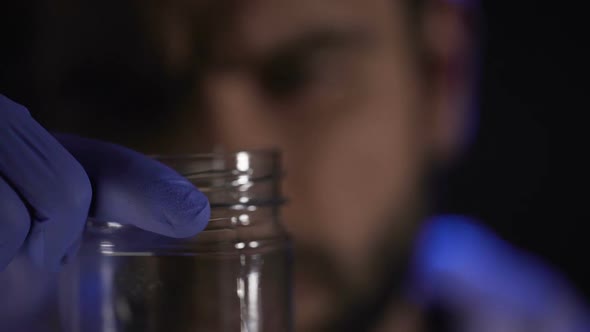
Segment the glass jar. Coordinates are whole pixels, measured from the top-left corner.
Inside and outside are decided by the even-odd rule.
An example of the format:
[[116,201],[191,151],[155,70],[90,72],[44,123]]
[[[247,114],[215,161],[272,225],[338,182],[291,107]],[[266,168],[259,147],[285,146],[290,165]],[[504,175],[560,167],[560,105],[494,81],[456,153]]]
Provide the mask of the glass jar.
[[211,208],[211,219],[206,229],[196,236],[184,239],[172,239],[119,223],[92,220],[88,222],[78,257],[66,266],[61,278],[60,301],[64,331],[71,332],[226,332],[291,331],[291,247],[289,239],[279,221],[279,210],[283,200],[280,191],[281,170],[279,153],[274,150],[229,154],[215,154],[157,158],[185,176],[209,197]]

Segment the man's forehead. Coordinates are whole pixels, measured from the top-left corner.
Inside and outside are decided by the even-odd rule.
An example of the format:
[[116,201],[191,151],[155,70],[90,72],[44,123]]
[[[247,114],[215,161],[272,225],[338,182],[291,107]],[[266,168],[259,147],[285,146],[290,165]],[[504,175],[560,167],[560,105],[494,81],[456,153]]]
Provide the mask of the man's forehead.
[[213,28],[216,32],[223,31],[222,35],[218,34],[215,43],[229,44],[243,51],[255,52],[271,49],[286,40],[298,38],[302,34],[318,30],[344,30],[358,29],[368,31],[379,31],[383,24],[390,24],[391,13],[395,8],[391,5],[400,0],[251,0],[247,1],[225,0],[211,0],[207,6],[202,0],[201,5],[193,6],[193,10],[200,10],[201,17],[206,16],[210,23],[209,29]]
[[371,6],[379,1],[373,0],[364,1],[354,0],[301,0],[297,1],[291,0],[257,0],[245,6],[236,18],[237,30],[251,46],[265,48],[276,41],[287,38],[306,30],[333,28],[336,29],[361,25],[366,27],[373,19],[376,12],[371,10]]

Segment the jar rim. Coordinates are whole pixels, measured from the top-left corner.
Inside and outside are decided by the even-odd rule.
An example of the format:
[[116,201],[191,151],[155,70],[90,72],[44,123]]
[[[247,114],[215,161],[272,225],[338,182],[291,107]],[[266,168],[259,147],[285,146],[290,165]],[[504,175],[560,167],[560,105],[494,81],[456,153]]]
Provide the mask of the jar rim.
[[258,158],[280,158],[281,153],[280,148],[272,147],[270,148],[265,148],[245,149],[226,151],[219,151],[199,153],[173,154],[169,155],[163,154],[151,154],[147,156],[160,161],[185,160],[204,160],[237,156],[244,153],[251,155]]
[[268,148],[264,149],[243,150],[234,152],[215,152],[200,154],[168,155],[155,156],[156,160],[172,168],[198,188],[207,196],[212,207],[225,208],[237,208],[251,206],[277,206],[283,204],[284,200],[280,191],[280,181],[283,177],[283,172],[281,166],[281,153],[279,149]]

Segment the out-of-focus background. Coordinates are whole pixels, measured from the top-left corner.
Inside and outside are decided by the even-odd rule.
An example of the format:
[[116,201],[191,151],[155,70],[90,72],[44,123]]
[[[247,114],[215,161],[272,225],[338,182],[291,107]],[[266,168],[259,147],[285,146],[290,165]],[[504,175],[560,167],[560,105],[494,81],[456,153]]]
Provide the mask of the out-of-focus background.
[[[587,267],[589,242],[583,230],[590,219],[588,196],[587,125],[582,121],[588,108],[582,67],[587,60],[582,54],[585,42],[580,36],[585,19],[577,17],[584,11],[557,2],[513,1],[490,1],[483,1],[480,108],[480,127],[471,150],[453,171],[439,211],[472,215],[484,221],[501,236],[516,245],[538,255],[561,270],[586,297],[590,299],[590,271]],[[4,0],[0,6],[0,92],[28,106],[41,123],[53,130],[69,130],[69,123],[85,118],[85,135],[116,141],[142,140],[159,131],[163,118],[156,116],[161,109],[175,110],[176,94],[184,89],[187,78],[182,75],[166,78],[170,85],[159,86],[163,73],[154,65],[164,61],[149,49],[150,41],[142,37],[146,34],[138,28],[141,17],[133,12],[141,1],[84,2],[85,15],[64,22],[56,13],[69,10],[70,1]],[[56,106],[53,99],[63,91],[76,94],[87,101],[95,99],[94,108],[81,115],[77,110],[76,98],[72,97],[59,117],[49,111]],[[68,76],[77,78],[65,83],[59,76],[64,64],[68,64]],[[105,102],[105,95],[109,101],[122,100],[120,104]]]

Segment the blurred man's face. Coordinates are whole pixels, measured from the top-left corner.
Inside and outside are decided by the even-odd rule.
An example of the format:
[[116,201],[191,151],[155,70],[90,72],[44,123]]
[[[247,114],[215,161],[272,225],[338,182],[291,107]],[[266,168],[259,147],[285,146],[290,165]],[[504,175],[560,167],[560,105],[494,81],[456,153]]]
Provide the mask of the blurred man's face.
[[[426,82],[413,40],[418,33],[412,30],[405,0],[254,0],[250,1],[175,1],[157,6],[150,19],[157,17],[156,38],[171,73],[193,70],[197,59],[200,78],[189,110],[170,123],[170,130],[161,147],[177,146],[182,151],[193,148],[191,142],[202,142],[200,134],[205,127],[211,132],[213,140],[227,150],[272,147],[280,147],[284,153],[287,174],[284,190],[289,202],[284,211],[284,222],[296,241],[296,273],[295,286],[297,331],[309,331],[339,319],[353,305],[361,305],[375,296],[385,282],[387,268],[397,262],[410,241],[424,205],[424,184],[438,140],[454,126],[438,127],[452,120],[446,117],[444,111],[454,106],[452,90],[439,89],[440,78],[435,75]],[[206,111],[205,122],[201,109]]]
[[[350,306],[372,298],[384,282],[386,269],[397,260],[410,241],[423,201],[424,182],[431,153],[433,111],[437,106],[419,71],[416,49],[412,48],[409,18],[404,1],[378,0],[338,0],[328,1],[306,0],[259,0],[242,2],[217,21],[213,28],[217,33],[206,47],[204,77],[197,94],[208,113],[207,127],[212,129],[214,141],[229,150],[271,147],[280,147],[284,152],[286,171],[285,192],[290,201],[285,210],[285,222],[296,242],[296,279],[295,285],[297,330],[306,331],[338,319]],[[170,54],[173,63],[181,63],[191,57],[181,48]],[[186,142],[186,136],[175,126],[178,138]]]

